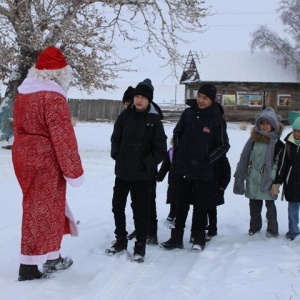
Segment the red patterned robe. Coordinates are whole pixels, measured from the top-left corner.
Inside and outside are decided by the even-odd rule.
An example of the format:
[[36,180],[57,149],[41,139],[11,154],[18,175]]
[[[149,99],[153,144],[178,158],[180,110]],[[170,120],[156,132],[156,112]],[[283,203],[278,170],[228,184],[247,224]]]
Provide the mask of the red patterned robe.
[[71,233],[73,236],[78,234],[75,221],[66,201],[66,184],[67,180],[72,186],[78,186],[82,184],[84,176],[76,139],[65,94],[62,88],[53,81],[30,78],[26,78],[18,89],[19,93],[15,99],[13,112],[14,128],[14,141],[12,149],[12,157],[15,173],[23,193],[23,207],[21,253],[20,258],[22,264],[42,264],[48,259],[56,259],[59,255],[63,234]]

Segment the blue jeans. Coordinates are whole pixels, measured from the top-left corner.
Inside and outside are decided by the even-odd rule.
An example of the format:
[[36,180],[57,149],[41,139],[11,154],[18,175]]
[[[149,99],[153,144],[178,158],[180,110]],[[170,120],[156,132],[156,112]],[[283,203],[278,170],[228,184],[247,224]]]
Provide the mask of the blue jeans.
[[299,211],[300,203],[298,202],[289,202],[288,205],[288,224],[289,230],[286,234],[286,238],[295,237],[300,234],[299,225],[298,227],[299,221]]

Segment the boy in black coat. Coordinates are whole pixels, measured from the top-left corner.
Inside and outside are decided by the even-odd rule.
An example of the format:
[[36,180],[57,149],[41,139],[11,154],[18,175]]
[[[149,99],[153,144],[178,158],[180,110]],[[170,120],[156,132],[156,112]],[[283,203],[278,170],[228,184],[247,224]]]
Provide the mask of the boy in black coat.
[[133,100],[133,96],[134,88],[131,86],[129,86],[126,91],[125,91],[123,96],[122,101],[124,105],[124,109],[128,109],[126,108],[128,107],[132,104]]
[[170,250],[177,248],[183,248],[183,237],[186,219],[188,214],[190,202],[193,203],[194,209],[193,226],[194,230],[193,234],[194,238],[193,250],[202,250],[205,246],[205,232],[207,224],[207,208],[210,204],[210,188],[206,181],[213,179],[213,163],[217,161],[224,156],[230,147],[226,130],[227,128],[226,122],[223,116],[222,108],[215,102],[216,92],[215,85],[207,83],[200,86],[197,97],[197,102],[183,112],[179,122],[174,130],[174,141],[176,149],[176,158],[173,163],[176,176],[177,186],[176,192],[177,194],[178,208],[175,223],[175,228],[171,229],[171,237],[168,241],[161,243],[161,247]]
[[[149,223],[147,231],[147,244],[152,245],[156,245],[158,244],[157,237],[157,224],[156,201],[156,178],[153,178],[153,186],[151,190],[152,191],[151,195],[152,195],[150,203],[149,214]],[[124,105],[124,109],[128,108],[132,105],[134,96],[134,91],[135,89],[131,86],[130,85],[124,93],[122,100]],[[163,115],[158,105],[156,105],[153,101],[152,104],[162,119],[163,119]],[[136,231],[135,229],[132,233],[128,234],[127,239],[132,240],[130,239],[136,238]],[[127,197],[129,193],[129,187],[127,191]],[[124,215],[125,213],[125,205],[124,207]],[[132,202],[131,205],[132,207]]]
[[137,85],[134,91],[134,104],[121,113],[116,120],[111,138],[111,157],[116,161],[115,168],[115,175],[116,175],[112,205],[112,210],[114,214],[116,242],[107,252],[113,254],[127,249],[127,238],[125,209],[128,190],[130,191],[136,232],[136,240],[134,250],[133,261],[144,261],[146,242],[146,232],[149,221],[149,203],[153,187],[153,179],[156,174],[158,165],[163,159],[167,151],[166,138],[162,122],[159,115],[152,104],[153,94],[154,89],[150,80],[146,79]]

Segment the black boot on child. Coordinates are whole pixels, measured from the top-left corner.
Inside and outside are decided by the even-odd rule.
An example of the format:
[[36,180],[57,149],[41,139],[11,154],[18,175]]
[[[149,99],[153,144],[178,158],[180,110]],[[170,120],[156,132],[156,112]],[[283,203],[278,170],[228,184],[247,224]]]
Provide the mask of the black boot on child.
[[144,262],[145,253],[146,243],[144,242],[140,242],[136,241],[135,243],[133,257],[132,256],[132,261],[139,262],[139,263]]
[[174,228],[172,229],[171,230],[171,238],[167,241],[160,244],[160,247],[165,249],[168,250],[172,250],[178,248],[178,249],[182,249],[184,248],[183,243],[183,238],[184,230],[181,230]]
[[192,232],[192,236],[194,237],[192,249],[190,250],[195,251],[202,251],[205,247],[206,241],[205,234],[205,230],[201,230],[199,231],[194,231]]
[[128,240],[126,237],[117,237],[117,240],[113,241],[112,244],[111,248],[105,250],[105,254],[106,253],[110,255],[113,255],[117,253],[123,252],[123,251],[127,250]]

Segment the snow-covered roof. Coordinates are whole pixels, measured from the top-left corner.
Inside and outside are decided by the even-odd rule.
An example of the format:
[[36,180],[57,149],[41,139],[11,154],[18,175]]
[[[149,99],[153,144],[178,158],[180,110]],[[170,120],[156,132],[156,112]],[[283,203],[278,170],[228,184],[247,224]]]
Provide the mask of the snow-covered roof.
[[289,66],[285,67],[280,63],[278,61],[279,57],[273,53],[267,52],[256,52],[252,53],[249,51],[211,51],[206,53],[202,53],[204,57],[199,57],[196,53],[191,51],[184,71],[186,71],[190,61],[192,66],[196,67],[197,73],[186,78],[182,77],[181,83],[204,81],[221,82],[253,82],[276,83],[299,83],[300,76],[298,76],[296,67]]

